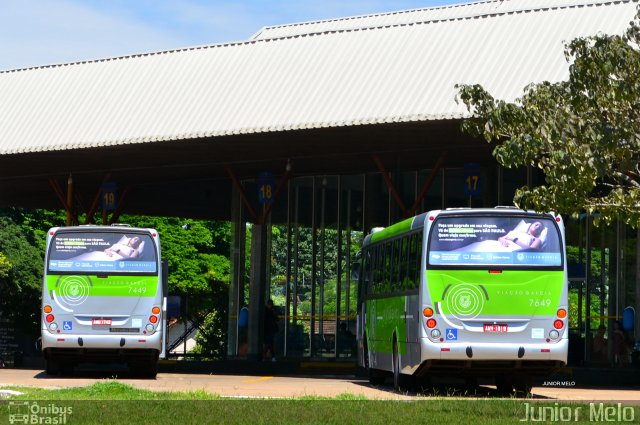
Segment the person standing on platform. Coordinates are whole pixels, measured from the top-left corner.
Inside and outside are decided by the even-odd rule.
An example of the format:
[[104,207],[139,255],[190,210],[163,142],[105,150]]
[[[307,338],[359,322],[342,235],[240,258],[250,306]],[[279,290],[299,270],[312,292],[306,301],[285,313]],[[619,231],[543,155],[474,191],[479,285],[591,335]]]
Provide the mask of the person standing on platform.
[[264,336],[263,355],[263,359],[269,360],[276,362],[274,342],[275,336],[279,329],[278,324],[278,319],[274,307],[273,300],[269,299],[266,305],[264,316]]

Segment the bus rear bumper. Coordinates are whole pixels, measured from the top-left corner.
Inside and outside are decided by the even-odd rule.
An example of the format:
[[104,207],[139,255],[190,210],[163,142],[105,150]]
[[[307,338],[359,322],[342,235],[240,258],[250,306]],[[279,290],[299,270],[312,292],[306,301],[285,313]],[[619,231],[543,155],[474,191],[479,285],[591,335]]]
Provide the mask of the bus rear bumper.
[[113,359],[117,360],[126,357],[141,357],[156,356],[161,351],[162,337],[160,332],[150,335],[59,335],[54,335],[42,332],[42,347],[45,358],[49,359],[53,357],[60,358],[81,358],[92,357]]
[[568,348],[568,339],[562,339],[556,343],[530,343],[526,344],[508,343],[445,343],[435,344],[428,340],[422,340],[422,355],[421,364],[416,373],[420,374],[439,371],[450,372],[455,370],[479,375],[486,374],[493,374],[510,370],[534,374],[543,374],[552,372],[566,365]]

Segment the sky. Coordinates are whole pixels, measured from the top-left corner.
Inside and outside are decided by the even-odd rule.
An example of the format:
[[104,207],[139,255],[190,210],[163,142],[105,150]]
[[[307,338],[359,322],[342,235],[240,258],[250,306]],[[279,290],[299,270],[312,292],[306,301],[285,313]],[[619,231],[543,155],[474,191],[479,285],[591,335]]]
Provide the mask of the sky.
[[470,2],[472,0],[0,0],[0,70],[14,69],[87,60],[243,40],[249,38],[263,27],[291,23]]

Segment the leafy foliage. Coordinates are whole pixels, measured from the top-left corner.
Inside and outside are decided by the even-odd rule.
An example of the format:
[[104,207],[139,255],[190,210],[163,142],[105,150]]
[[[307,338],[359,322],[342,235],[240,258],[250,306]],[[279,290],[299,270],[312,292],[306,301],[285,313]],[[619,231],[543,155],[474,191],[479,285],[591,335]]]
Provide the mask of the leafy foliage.
[[493,153],[500,164],[506,167],[534,166],[544,171],[546,184],[535,188],[523,187],[517,191],[514,200],[517,206],[569,214],[585,211],[596,213],[606,222],[621,219],[635,227],[640,225],[640,172],[640,85],[640,27],[638,16],[623,36],[600,35],[575,39],[566,45],[565,56],[570,65],[568,80],[556,83],[545,82],[526,86],[523,97],[514,103],[494,99],[480,84],[459,86],[459,97],[475,117],[464,121],[462,129],[477,137],[482,136],[487,142],[498,141]]
[[171,294],[183,294],[208,293],[212,291],[212,286],[229,280],[230,264],[228,256],[230,251],[230,224],[226,222],[213,222],[166,217],[132,216],[123,216],[121,221],[136,227],[151,227],[156,229],[161,236],[162,257],[168,261],[169,267],[169,288]]
[[191,352],[211,359],[220,359],[225,357],[226,353],[226,308],[218,308],[206,314],[197,334],[196,339],[197,344]]
[[0,313],[5,318],[9,318],[21,332],[31,334],[37,333],[39,322],[39,303],[43,269],[43,252],[31,243],[34,239],[33,234],[25,231],[9,217],[0,217],[0,286],[2,294],[0,298]]
[[0,251],[0,279],[7,278],[9,275],[12,266],[8,259]]

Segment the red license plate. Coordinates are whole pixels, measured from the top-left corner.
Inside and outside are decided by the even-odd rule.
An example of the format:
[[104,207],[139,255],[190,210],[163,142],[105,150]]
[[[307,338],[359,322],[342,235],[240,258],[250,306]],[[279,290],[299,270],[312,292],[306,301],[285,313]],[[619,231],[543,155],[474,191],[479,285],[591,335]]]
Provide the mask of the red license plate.
[[506,324],[484,324],[483,327],[484,332],[488,332],[499,333],[508,332],[508,325]]
[[92,318],[92,325],[95,326],[111,326],[112,324],[112,319],[103,319],[105,318],[98,319],[94,318],[93,320]]

